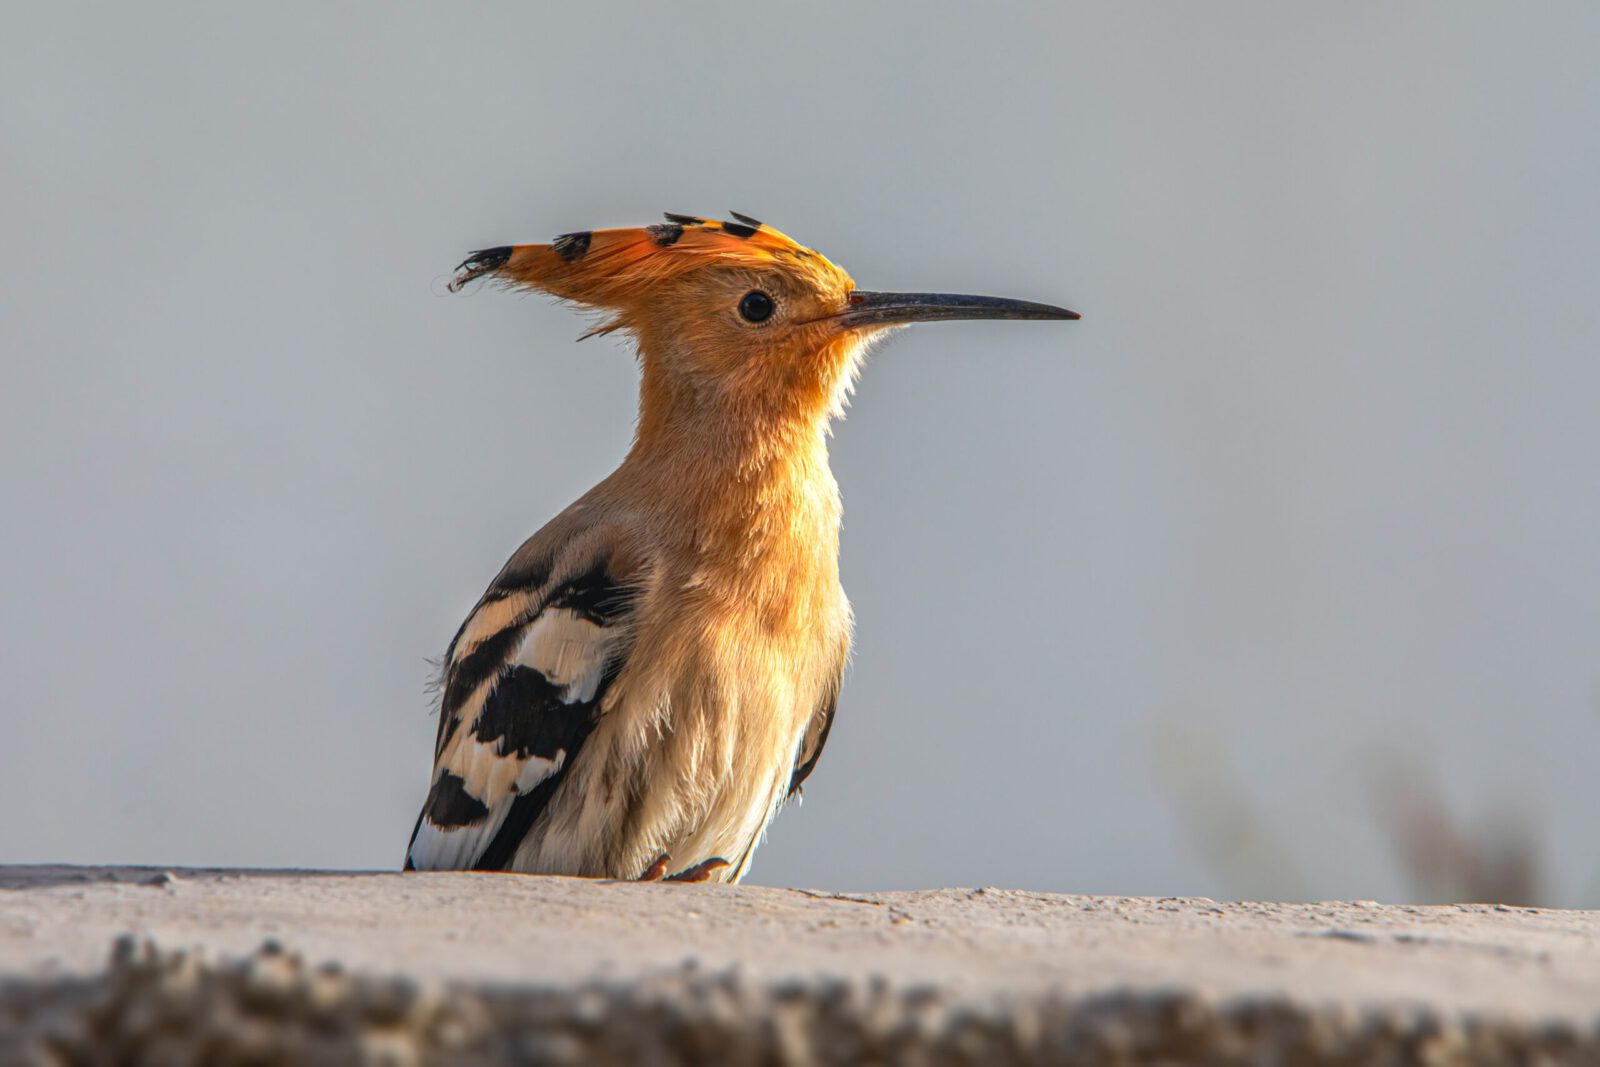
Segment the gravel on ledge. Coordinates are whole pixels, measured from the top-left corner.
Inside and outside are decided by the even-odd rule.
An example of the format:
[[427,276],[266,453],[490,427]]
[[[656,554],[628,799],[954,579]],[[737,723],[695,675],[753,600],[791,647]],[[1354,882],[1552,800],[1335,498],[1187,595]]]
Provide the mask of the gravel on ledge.
[[0,867],[0,1063],[839,1063],[1600,1063],[1600,913],[1481,906],[1401,907],[1362,903],[1295,905],[1070,896],[990,889],[861,894],[767,888],[616,883],[500,875],[232,871],[137,868]]

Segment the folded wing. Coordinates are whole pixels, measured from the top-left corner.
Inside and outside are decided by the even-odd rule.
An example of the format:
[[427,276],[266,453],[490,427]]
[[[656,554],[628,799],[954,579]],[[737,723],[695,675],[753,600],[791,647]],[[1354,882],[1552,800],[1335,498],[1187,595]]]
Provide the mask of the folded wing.
[[448,650],[433,780],[409,844],[406,867],[424,870],[504,870],[557,789],[599,717],[603,698],[627,651],[632,595],[601,560],[555,579],[545,574],[499,579],[470,615]]

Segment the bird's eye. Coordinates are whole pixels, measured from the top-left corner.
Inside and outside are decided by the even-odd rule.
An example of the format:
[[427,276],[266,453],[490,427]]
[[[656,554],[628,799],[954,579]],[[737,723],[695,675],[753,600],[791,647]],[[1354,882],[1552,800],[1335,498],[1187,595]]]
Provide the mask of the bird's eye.
[[742,318],[751,323],[761,323],[770,318],[774,312],[775,306],[771,297],[765,292],[758,290],[752,290],[744,295],[739,302],[738,310]]

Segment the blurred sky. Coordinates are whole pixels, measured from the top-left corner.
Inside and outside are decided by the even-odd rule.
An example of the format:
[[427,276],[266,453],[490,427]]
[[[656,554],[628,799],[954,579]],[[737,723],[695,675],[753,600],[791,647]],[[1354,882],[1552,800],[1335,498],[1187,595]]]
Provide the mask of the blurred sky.
[[[631,436],[636,370],[620,341],[572,342],[585,325],[565,309],[488,289],[448,296],[447,274],[469,249],[682,213],[750,212],[826,252],[866,287],[988,292],[1063,303],[1085,313],[1079,324],[955,324],[906,330],[876,351],[832,450],[846,505],[842,564],[859,631],[836,730],[802,807],[781,815],[755,865],[753,881],[863,889],[957,884],[1118,893],[1404,898],[1364,780],[1375,752],[1400,750],[1430,769],[1461,816],[1524,817],[1545,835],[1554,903],[1571,901],[1595,869],[1600,655],[1600,6],[1579,4],[1254,4],[11,5],[0,68],[0,860],[395,867],[426,788],[433,735],[428,667],[509,552],[620,459]],[[1203,845],[1211,803],[1252,808],[1293,857],[1295,878],[1230,881]]]

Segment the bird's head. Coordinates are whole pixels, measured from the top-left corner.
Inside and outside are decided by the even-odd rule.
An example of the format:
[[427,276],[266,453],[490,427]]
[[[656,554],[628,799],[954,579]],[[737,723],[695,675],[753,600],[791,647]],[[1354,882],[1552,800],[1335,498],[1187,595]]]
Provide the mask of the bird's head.
[[1077,319],[1078,314],[1055,306],[1000,298],[944,294],[871,292],[858,289],[847,273],[820,254],[752,218],[734,213],[734,221],[722,222],[674,213],[655,226],[567,233],[549,243],[506,246],[475,252],[458,269],[452,290],[485,275],[511,286],[536,289],[604,314],[603,322],[584,336],[624,329],[636,335],[645,369],[647,394],[659,392],[658,403],[683,407],[711,406],[724,411],[817,419],[836,412],[866,343],[886,330],[916,322],[964,319]]

